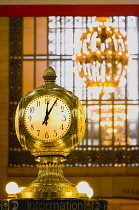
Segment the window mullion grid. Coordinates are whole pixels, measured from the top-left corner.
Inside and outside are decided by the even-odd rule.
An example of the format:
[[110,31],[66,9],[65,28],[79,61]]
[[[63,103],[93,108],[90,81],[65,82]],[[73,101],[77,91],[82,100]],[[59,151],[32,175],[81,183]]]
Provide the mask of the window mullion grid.
[[[138,111],[139,109],[139,16],[137,19],[138,33]],[[139,145],[139,112],[138,115],[138,134],[137,145]]]
[[[126,145],[125,150],[126,155],[127,157],[128,145],[128,141],[127,143],[128,135],[128,121],[127,117],[128,113],[128,86],[126,81],[125,88],[125,117],[126,115],[125,120],[125,145],[126,143],[125,147]],[[125,31],[127,31],[127,17],[125,17]],[[127,167],[128,162],[127,164],[127,158],[125,159],[126,163],[125,163]],[[127,82],[127,75],[125,77]]]
[[[73,27],[72,31],[73,35],[73,45],[75,42],[75,37],[74,39],[75,33],[75,17],[73,17]],[[72,89],[74,95],[75,93],[75,73],[73,70],[73,86]],[[76,61],[71,61],[73,62],[73,68],[74,70],[75,62]],[[75,54],[75,50],[73,46],[73,56]]]
[[[88,105],[88,87],[86,85],[86,108]],[[87,133],[87,137],[85,143],[85,145],[84,145],[87,152],[88,148],[88,131]],[[86,16],[86,29],[88,26],[88,18]]]
[[112,163],[114,167],[116,163],[115,162],[115,154],[117,150],[117,148],[115,146],[115,142],[116,138],[115,140],[114,129],[114,119],[115,111],[114,113],[115,105],[114,91],[111,96],[112,102],[112,106],[111,104],[112,110],[111,109],[112,113],[112,151],[113,149],[112,153],[113,157],[113,159]]
[[101,122],[102,118],[101,120],[102,112],[102,96],[100,93],[99,98],[99,111],[98,109],[99,117],[99,130],[98,128],[99,136],[99,165],[100,167],[103,161],[102,160],[101,152],[102,148],[102,131]]
[[49,31],[49,25],[48,27],[49,23],[49,17],[46,17],[46,25],[47,23],[46,30],[46,37],[47,35],[46,41],[47,39],[46,44],[46,54],[47,58],[46,63],[46,67],[49,66],[49,56],[48,51],[49,53],[48,49],[49,45],[48,37]]
[[34,17],[34,88],[36,88],[36,46],[37,38],[36,34],[37,30],[36,17]]

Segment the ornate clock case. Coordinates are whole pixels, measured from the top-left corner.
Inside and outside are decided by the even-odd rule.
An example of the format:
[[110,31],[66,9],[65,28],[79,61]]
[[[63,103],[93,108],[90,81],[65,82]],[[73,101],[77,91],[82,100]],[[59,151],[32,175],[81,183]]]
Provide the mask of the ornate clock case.
[[49,66],[45,71],[43,76],[45,84],[39,87],[28,93],[23,97],[19,103],[16,111],[15,122],[16,133],[19,141],[21,145],[33,155],[38,163],[39,173],[37,177],[33,182],[28,185],[16,196],[19,198],[78,198],[79,194],[77,191],[76,186],[68,181],[64,176],[62,171],[63,163],[66,159],[66,157],[81,141],[83,137],[85,129],[85,117],[83,108],[78,98],[71,92],[55,84],[56,74],[53,68]]

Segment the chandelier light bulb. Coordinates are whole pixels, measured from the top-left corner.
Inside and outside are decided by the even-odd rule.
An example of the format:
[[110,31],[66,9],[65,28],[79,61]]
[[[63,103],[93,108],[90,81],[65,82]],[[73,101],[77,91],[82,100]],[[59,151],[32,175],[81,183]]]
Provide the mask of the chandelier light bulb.
[[72,58],[72,60],[75,60],[76,59],[76,55],[73,55]]
[[88,29],[90,30],[91,33],[93,30],[93,28]]
[[109,38],[107,40],[108,42],[112,42],[110,41],[113,39]]
[[108,63],[108,67],[111,67],[113,65],[110,63]]
[[110,50],[109,49],[108,54],[112,54],[112,51]]
[[100,54],[100,50],[97,50],[96,53],[99,54]]
[[118,30],[116,27],[114,30],[117,34]]

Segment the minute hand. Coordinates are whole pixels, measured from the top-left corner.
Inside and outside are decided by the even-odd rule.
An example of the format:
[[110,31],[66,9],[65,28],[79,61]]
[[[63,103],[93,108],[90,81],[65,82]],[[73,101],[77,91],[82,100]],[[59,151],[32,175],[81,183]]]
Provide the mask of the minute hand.
[[48,116],[50,114],[52,110],[58,99],[57,98],[48,112]]
[[48,122],[48,108],[49,102],[47,101],[46,113],[43,123],[42,121],[42,125],[45,124],[47,125],[48,124],[47,120]]

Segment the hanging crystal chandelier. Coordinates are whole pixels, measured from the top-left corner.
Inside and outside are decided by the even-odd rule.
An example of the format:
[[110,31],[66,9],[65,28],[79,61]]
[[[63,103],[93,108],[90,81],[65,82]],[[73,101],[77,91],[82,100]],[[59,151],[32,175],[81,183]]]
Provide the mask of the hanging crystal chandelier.
[[[90,106],[89,109],[92,113],[92,119],[93,121],[100,118],[101,119],[100,126],[105,127],[106,132],[108,133],[112,133],[112,132],[116,133],[120,127],[124,126],[125,121],[126,117],[125,110],[125,105],[102,105],[100,109],[99,105],[93,105],[95,106]],[[100,110],[101,108],[101,112]]]
[[[112,108],[112,105],[106,105],[106,106],[104,105],[102,109],[101,117],[102,119],[101,123],[100,123],[102,127],[107,127],[107,133],[111,133],[113,131],[115,134],[117,131],[119,126],[120,127],[124,126],[124,124],[126,116],[125,111],[125,105],[114,105]],[[114,129],[112,129],[113,125],[112,127],[112,120],[113,122],[112,118],[113,116],[112,109],[114,109]]]
[[[103,145],[111,145],[112,143],[112,136],[114,133],[114,139],[115,145],[124,145],[126,144],[125,135],[123,132],[124,128],[125,120],[127,116],[126,117],[125,109],[125,105],[112,105],[108,104],[110,105],[102,105],[101,107],[98,105],[89,106],[88,109],[91,113],[92,111],[92,118],[91,118],[93,122],[98,122],[100,119],[100,125],[103,130]],[[127,140],[130,145],[131,139],[128,135]]]
[[79,75],[83,80],[86,83],[87,87],[98,87],[99,92],[103,93],[107,91],[108,92],[113,92],[115,88],[119,85],[120,81],[125,77],[128,67],[128,53],[126,37],[126,33],[124,32],[122,33],[119,29],[115,28],[111,22],[107,22],[108,18],[105,17],[97,18],[96,26],[87,29],[82,35],[80,39],[81,43],[80,48],[80,52],[72,57],[76,62],[76,67],[78,71]]

